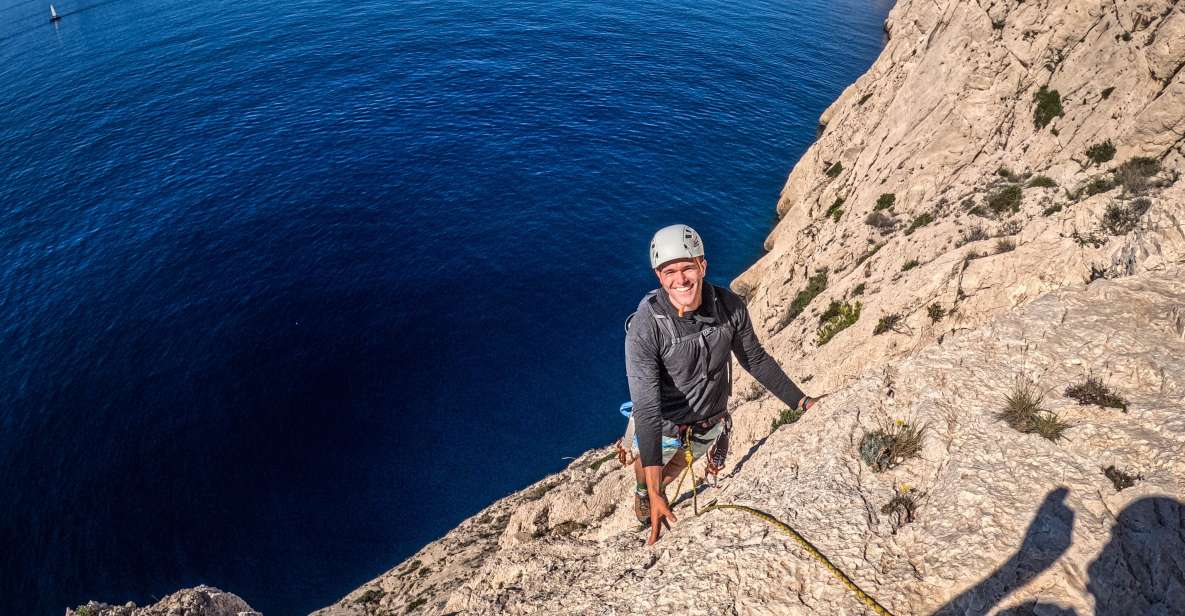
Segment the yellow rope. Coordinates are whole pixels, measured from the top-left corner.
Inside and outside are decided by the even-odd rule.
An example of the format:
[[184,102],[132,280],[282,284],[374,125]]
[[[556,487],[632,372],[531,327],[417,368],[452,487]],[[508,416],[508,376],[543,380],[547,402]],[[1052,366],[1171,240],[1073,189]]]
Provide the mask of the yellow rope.
[[684,450],[686,466],[680,476],[675,495],[680,494],[684,476],[690,474],[693,503],[693,509],[697,517],[715,509],[729,509],[743,511],[771,524],[789,536],[819,562],[851,591],[868,607],[881,616],[893,616],[890,612],[864,591],[852,580],[804,537],[788,525],[769,514],[751,507],[733,504],[711,504],[701,511],[698,506],[698,487],[692,466],[694,461],[691,449],[691,431],[688,427],[684,440]]

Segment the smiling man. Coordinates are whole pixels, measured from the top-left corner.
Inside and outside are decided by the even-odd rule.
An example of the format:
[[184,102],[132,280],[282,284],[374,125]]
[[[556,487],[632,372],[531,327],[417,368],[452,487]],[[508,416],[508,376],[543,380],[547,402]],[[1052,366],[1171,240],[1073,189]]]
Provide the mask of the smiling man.
[[640,523],[651,526],[649,545],[658,540],[662,523],[676,521],[666,502],[665,487],[679,474],[685,463],[681,450],[684,438],[690,438],[693,456],[698,458],[711,449],[707,472],[716,473],[724,463],[731,421],[726,406],[731,390],[731,355],[735,355],[740,366],[791,408],[808,410],[816,400],[805,396],[765,351],[756,337],[743,299],[727,289],[707,283],[704,246],[698,232],[685,225],[674,225],[658,230],[650,245],[650,262],[661,287],[646,295],[628,322],[625,346],[627,374],[633,409],[627,434],[634,434],[633,443],[636,484],[634,510]]

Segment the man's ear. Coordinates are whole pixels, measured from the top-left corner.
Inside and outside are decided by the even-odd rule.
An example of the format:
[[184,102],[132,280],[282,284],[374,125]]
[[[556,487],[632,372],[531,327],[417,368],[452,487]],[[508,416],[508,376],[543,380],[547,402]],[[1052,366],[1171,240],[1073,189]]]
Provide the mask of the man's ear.
[[701,271],[701,275],[706,275],[707,262],[705,257],[701,257],[703,256],[697,258]]

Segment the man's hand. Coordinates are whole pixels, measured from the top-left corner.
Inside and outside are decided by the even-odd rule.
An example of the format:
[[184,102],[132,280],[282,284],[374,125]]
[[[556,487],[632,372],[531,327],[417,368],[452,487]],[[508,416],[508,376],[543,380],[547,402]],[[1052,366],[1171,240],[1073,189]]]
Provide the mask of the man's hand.
[[643,469],[647,486],[650,509],[651,532],[647,545],[654,544],[659,538],[662,524],[668,521],[672,523],[677,522],[677,518],[670,510],[663,491],[661,475],[663,467],[659,466],[648,466]]
[[652,495],[650,497],[650,512],[651,530],[647,545],[651,545],[658,541],[660,534],[660,526],[668,520],[671,523],[677,522],[676,516],[671,512],[665,499],[660,495]]

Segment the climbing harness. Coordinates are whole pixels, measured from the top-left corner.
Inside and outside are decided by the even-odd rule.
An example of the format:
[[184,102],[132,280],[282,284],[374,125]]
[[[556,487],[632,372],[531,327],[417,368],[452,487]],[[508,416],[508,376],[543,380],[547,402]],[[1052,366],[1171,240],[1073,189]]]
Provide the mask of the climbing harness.
[[890,612],[864,591],[852,580],[804,537],[788,525],[769,514],[754,508],[742,505],[710,503],[701,511],[698,505],[698,488],[693,467],[693,458],[690,442],[690,428],[688,428],[684,442],[684,453],[686,465],[680,476],[675,494],[680,495],[684,477],[690,473],[694,515],[698,517],[715,509],[730,509],[746,512],[774,526],[792,538],[801,547],[818,561],[835,577],[867,606],[880,616],[894,616]]

